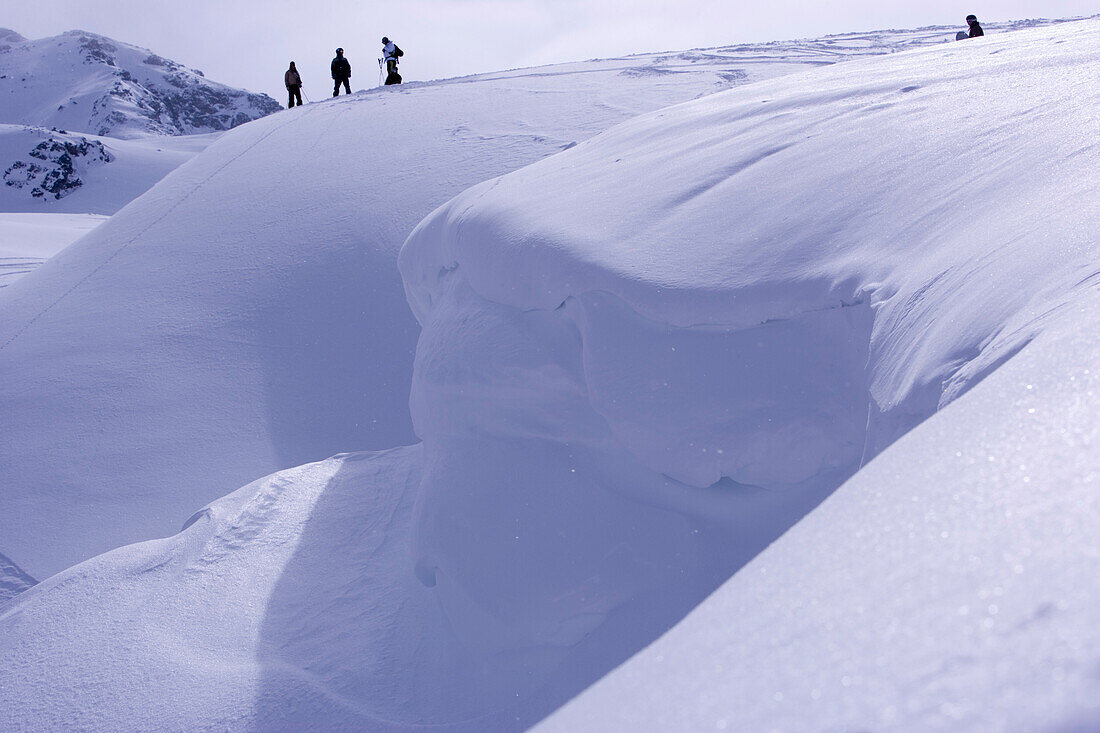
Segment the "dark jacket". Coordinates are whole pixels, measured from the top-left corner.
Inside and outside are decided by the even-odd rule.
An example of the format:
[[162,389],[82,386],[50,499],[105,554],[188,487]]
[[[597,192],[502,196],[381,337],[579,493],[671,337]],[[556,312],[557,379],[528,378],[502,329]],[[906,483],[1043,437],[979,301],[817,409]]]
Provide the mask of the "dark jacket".
[[969,37],[972,38],[982,36],[984,36],[984,33],[978,21],[973,21],[969,23]]
[[331,63],[331,68],[332,78],[336,80],[351,79],[351,68],[350,64],[346,58],[342,56],[336,56]]

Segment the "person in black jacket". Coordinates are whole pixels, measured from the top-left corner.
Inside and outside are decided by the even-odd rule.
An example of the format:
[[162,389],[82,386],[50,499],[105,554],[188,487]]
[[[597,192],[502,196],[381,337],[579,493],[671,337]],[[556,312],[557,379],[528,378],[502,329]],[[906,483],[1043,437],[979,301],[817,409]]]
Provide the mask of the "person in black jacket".
[[342,83],[348,95],[351,93],[350,89],[351,67],[349,62],[343,55],[343,48],[336,48],[336,55],[331,64],[331,72],[334,83],[334,88],[333,97],[339,96],[340,87]]
[[975,15],[967,15],[966,20],[969,26],[969,37],[972,38],[985,35]]

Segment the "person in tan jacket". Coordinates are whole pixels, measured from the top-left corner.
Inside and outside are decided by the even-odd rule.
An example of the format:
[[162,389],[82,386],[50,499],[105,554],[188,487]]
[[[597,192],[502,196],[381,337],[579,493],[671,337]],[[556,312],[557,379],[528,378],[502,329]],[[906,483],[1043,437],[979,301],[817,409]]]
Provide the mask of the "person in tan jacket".
[[303,104],[301,94],[302,81],[294,62],[290,61],[289,68],[284,75],[284,80],[289,96],[288,108],[294,108],[295,100],[300,107]]

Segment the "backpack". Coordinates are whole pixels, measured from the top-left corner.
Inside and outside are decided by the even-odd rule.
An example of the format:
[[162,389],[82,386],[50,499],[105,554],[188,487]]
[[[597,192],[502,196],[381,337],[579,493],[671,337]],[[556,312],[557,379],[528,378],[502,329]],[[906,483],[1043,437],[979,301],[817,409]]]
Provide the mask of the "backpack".
[[395,43],[394,46],[394,50],[395,48],[394,55],[396,57],[401,57],[403,56],[403,52]]

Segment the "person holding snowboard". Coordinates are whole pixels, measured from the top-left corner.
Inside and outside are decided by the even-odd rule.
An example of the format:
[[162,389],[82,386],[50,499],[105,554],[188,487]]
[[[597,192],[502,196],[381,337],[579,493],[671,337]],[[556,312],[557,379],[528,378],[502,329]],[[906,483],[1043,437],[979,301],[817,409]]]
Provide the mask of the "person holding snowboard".
[[336,48],[336,56],[331,63],[331,74],[334,81],[334,88],[333,97],[339,96],[341,83],[343,85],[347,94],[351,93],[350,89],[351,67],[347,59],[344,57],[342,48]]
[[382,41],[383,47],[382,51],[387,73],[385,85],[400,84],[402,80],[398,70],[399,57],[403,56],[403,51],[387,37],[382,37]]
[[980,25],[976,16],[972,14],[965,17],[969,27],[969,31],[968,36],[971,38],[984,36],[984,32]]
[[293,108],[296,100],[298,106],[303,105],[301,94],[302,81],[294,62],[290,61],[289,68],[284,75],[284,80],[289,96],[288,108]]

